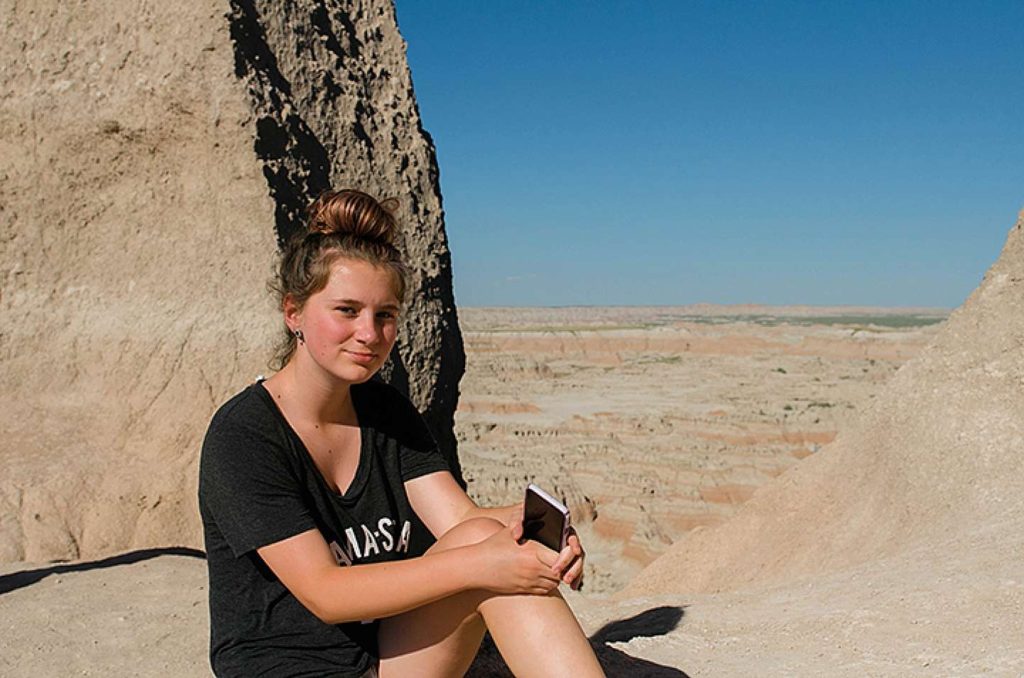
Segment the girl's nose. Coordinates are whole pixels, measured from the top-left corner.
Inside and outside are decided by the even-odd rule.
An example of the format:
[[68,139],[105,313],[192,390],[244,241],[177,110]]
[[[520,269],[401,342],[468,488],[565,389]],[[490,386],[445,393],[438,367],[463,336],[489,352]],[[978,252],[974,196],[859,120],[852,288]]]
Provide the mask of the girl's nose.
[[375,316],[370,313],[362,313],[358,319],[355,334],[357,340],[363,343],[370,344],[375,343],[379,333]]

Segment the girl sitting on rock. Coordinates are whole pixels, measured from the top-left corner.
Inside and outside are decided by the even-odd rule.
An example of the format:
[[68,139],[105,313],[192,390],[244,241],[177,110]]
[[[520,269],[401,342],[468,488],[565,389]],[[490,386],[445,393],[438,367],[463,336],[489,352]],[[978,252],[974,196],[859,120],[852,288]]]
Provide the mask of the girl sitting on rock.
[[[487,629],[516,676],[599,676],[603,673],[580,626],[557,590],[560,581],[577,588],[583,572],[583,552],[575,534],[561,554],[522,538],[521,506],[480,509],[456,483],[416,409],[392,387],[371,379],[392,352],[408,275],[395,245],[397,224],[390,210],[366,193],[348,190],[324,194],[310,208],[308,229],[290,242],[282,253],[276,286],[288,338],[279,355],[281,370],[235,395],[215,413],[203,444],[199,492],[210,578],[211,662],[217,676],[458,676],[467,671]],[[415,558],[409,550],[414,513],[438,540],[424,554]]]

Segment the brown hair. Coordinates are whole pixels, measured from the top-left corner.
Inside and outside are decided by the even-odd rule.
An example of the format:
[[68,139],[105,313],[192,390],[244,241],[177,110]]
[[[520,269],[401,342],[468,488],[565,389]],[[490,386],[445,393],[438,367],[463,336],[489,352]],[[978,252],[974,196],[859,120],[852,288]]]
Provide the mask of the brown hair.
[[[286,244],[281,253],[277,274],[270,286],[282,311],[286,299],[290,299],[301,308],[311,296],[326,286],[333,263],[340,258],[359,259],[394,272],[397,295],[400,301],[404,299],[407,284],[408,272],[397,247],[398,225],[394,213],[398,202],[392,199],[380,201],[361,191],[347,189],[322,193],[307,209],[308,220],[306,229],[298,233]],[[280,370],[290,359],[296,348],[296,338],[285,325],[285,334],[277,346],[271,366]]]

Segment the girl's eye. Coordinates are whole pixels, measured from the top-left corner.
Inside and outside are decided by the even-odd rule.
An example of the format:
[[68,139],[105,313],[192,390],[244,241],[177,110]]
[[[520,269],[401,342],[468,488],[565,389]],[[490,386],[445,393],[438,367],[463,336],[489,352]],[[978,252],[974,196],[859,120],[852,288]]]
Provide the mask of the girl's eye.
[[352,307],[346,306],[336,308],[336,309],[346,315],[355,315],[357,314],[356,310]]
[[377,314],[378,318],[389,320],[394,319],[398,316],[396,313],[389,311],[385,311]]

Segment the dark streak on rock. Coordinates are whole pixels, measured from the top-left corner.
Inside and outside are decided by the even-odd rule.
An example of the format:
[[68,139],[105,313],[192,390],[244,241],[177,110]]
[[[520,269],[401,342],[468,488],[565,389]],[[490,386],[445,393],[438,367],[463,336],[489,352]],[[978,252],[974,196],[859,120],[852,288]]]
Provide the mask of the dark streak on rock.
[[292,86],[279,69],[277,58],[269,44],[253,0],[231,0],[230,31],[235,49],[235,73],[246,80],[257,117],[254,151],[264,164],[263,173],[275,204],[276,233],[279,244],[283,244],[303,226],[305,208],[314,197],[330,186],[328,153],[301,116],[296,113],[299,108],[292,99]]

